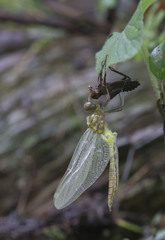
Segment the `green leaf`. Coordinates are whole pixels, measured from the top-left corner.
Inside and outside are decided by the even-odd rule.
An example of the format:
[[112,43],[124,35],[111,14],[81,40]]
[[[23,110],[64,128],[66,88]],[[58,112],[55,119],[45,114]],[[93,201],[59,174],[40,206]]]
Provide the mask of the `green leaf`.
[[158,0],[143,0],[142,2],[142,6],[143,14],[145,12],[150,5],[157,1]]
[[158,79],[163,80],[165,77],[165,42],[163,43],[162,43],[153,50],[149,57],[149,60],[150,68],[152,72]]
[[137,54],[141,47],[143,42],[143,14],[141,6],[141,1],[136,11],[128,24],[122,33],[119,33],[115,32],[105,43],[101,51],[99,51],[96,55],[96,68],[98,72],[99,73],[101,69],[102,65],[107,55],[107,60],[106,65],[108,66],[112,64],[114,64],[125,61],[131,58]]
[[[134,14],[125,29],[121,33],[115,32],[108,39],[105,43],[102,49],[96,55],[96,69],[98,73],[99,73],[102,67],[102,64],[105,60],[107,57],[106,65],[106,69],[104,70],[107,70],[108,66],[114,64],[118,64],[116,63],[122,62],[134,57],[140,50],[143,43],[143,11],[153,3],[153,0],[148,0],[147,5],[143,3],[145,1],[140,1],[140,2]],[[142,3],[143,5],[143,10],[142,7]]]

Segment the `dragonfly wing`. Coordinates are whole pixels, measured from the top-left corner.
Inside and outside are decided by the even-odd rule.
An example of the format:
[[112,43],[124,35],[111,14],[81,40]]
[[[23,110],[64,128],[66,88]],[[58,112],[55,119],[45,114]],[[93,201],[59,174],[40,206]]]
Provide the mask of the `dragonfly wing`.
[[67,206],[74,201],[88,188],[95,182],[104,170],[109,162],[110,156],[110,151],[109,144],[103,140],[102,135],[95,132],[90,128],[88,128],[81,138],[76,148],[70,163],[66,172],[60,183],[54,196],[54,203],[56,208],[59,209],[63,208]]

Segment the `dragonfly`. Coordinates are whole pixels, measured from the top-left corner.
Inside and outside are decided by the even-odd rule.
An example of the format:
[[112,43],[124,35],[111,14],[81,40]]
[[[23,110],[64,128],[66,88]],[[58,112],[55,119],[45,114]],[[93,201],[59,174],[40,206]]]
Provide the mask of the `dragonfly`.
[[117,133],[113,132],[109,129],[108,125],[105,120],[105,112],[100,106],[97,99],[88,98],[88,102],[85,103],[84,108],[87,111],[91,113],[87,118],[87,122],[88,128],[83,135],[80,140],[75,150],[70,163],[60,183],[54,196],[54,204],[57,209],[61,209],[67,206],[77,199],[80,195],[96,181],[105,169],[110,161],[109,174],[110,179],[109,184],[108,204],[109,208],[111,208],[117,189],[119,176],[118,169],[118,152],[116,143]]
[[[108,87],[105,79],[102,80],[100,76],[98,87],[94,89],[89,86],[90,94],[88,100],[84,105],[84,110],[88,112],[87,123],[88,128],[87,129],[80,139],[71,159],[70,163],[55,193],[54,198],[54,204],[57,209],[61,209],[68,206],[73,202],[87,189],[98,179],[105,169],[109,162],[109,176],[108,199],[108,204],[110,211],[117,192],[119,180],[118,152],[117,143],[117,133],[110,130],[107,123],[105,119],[105,111],[103,107],[99,103],[99,97],[104,95],[106,89],[107,93],[109,90],[110,99],[114,97],[119,93],[123,91],[124,87],[128,86],[123,84],[123,79],[119,81],[120,84],[113,87],[113,91],[108,89]],[[136,87],[132,85],[128,85],[130,88],[126,87],[125,90],[128,91],[132,90]],[[104,90],[99,90],[99,84],[102,84]],[[94,93],[96,95],[91,95]]]

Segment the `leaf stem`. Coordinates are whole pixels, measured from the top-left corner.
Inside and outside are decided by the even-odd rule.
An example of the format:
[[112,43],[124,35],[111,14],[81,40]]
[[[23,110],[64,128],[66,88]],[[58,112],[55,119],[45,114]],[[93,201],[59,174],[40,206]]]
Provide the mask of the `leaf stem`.
[[163,81],[161,81],[160,88],[161,86],[162,98],[162,102],[165,106],[165,93]]

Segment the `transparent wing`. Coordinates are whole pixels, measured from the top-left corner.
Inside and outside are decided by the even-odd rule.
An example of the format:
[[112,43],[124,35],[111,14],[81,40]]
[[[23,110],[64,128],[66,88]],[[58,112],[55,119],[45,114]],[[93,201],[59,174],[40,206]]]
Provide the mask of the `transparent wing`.
[[101,134],[97,134],[90,128],[88,128],[81,138],[76,148],[70,163],[66,172],[60,183],[54,196],[54,203],[56,208],[59,209],[63,208],[67,206],[74,201],[88,188],[95,182],[104,170],[109,162],[110,156],[110,150],[109,146],[103,139]]

